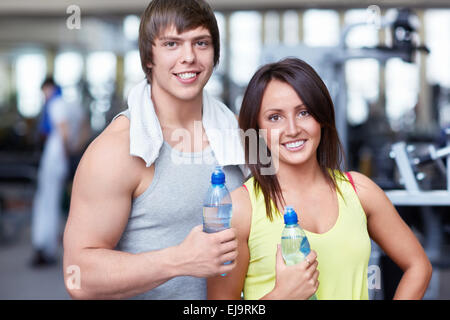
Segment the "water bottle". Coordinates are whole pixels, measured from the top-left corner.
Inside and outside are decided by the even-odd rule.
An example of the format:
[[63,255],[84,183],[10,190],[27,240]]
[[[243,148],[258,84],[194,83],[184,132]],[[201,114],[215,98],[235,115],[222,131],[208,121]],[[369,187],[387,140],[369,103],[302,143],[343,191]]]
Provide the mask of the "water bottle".
[[[297,264],[303,261],[310,252],[310,246],[307,238],[305,233],[298,223],[297,215],[293,208],[289,206],[286,206],[284,216],[285,227],[282,232],[281,245],[282,255],[287,266]],[[315,294],[308,299],[310,300],[317,300],[317,296]]]
[[[220,166],[217,165],[211,176],[211,183],[203,203],[203,232],[212,233],[224,230],[230,228],[232,212],[232,203],[229,191],[228,190],[225,185],[225,174]],[[231,263],[231,260],[224,263],[227,264]],[[222,274],[224,277],[226,274]]]
[[204,200],[203,209],[203,232],[212,233],[224,230],[225,229],[230,228],[232,212],[232,201],[228,190],[225,185],[225,175],[221,166],[217,166],[211,176],[211,184]]

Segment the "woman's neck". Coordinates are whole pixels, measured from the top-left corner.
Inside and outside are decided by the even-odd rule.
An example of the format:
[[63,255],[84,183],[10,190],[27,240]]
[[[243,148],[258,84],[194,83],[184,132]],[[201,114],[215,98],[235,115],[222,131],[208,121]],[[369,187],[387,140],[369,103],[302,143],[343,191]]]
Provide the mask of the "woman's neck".
[[281,163],[280,164],[277,174],[277,177],[282,190],[289,190],[298,189],[309,188],[319,182],[324,182],[325,178],[321,169],[316,159],[315,158],[307,162],[300,165],[289,165]]

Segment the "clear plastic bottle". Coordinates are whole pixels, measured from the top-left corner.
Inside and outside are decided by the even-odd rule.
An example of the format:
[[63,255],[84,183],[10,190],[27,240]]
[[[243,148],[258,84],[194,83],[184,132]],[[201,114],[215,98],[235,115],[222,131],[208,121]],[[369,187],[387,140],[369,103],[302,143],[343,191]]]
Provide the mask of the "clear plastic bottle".
[[[231,224],[232,210],[232,203],[230,194],[225,185],[225,175],[221,166],[216,166],[216,167],[211,176],[211,183],[203,203],[203,232],[212,233],[224,230],[230,228]],[[228,264],[232,261],[228,261],[223,264]],[[225,276],[227,274],[221,274],[221,276]]]
[[[282,254],[285,261],[286,265],[292,265],[297,264],[303,261],[310,252],[310,246],[307,238],[305,233],[298,223],[297,214],[291,206],[286,206],[284,216],[285,227],[282,232],[281,243]],[[308,299],[310,300],[317,300],[317,296],[315,294]]]
[[211,183],[203,203],[203,232],[212,233],[224,230],[225,229],[230,228],[232,212],[232,201],[228,190],[225,185],[225,175],[221,166],[217,166],[211,176]]

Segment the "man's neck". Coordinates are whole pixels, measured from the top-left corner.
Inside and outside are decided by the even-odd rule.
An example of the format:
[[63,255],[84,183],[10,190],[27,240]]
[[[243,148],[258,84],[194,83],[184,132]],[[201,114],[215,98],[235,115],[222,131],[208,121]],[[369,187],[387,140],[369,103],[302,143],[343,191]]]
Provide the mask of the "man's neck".
[[169,95],[165,92],[161,90],[153,90],[152,88],[151,97],[152,101],[161,126],[161,127],[172,128],[186,128],[191,127],[194,121],[202,121],[202,106],[203,100],[201,94],[193,100],[181,100]]
[[164,140],[168,142],[172,147],[182,152],[200,152],[209,145],[208,139],[204,130],[202,123],[202,94],[199,94],[195,99],[189,100],[181,100],[166,93],[165,91],[152,88],[151,98],[161,127]]

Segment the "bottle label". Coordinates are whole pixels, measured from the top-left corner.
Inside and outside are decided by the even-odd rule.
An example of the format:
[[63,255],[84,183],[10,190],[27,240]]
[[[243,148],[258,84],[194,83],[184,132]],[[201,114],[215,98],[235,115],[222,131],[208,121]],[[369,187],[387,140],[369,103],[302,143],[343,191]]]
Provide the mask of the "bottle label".
[[203,206],[203,231],[208,233],[212,233],[220,231],[225,229],[230,228],[232,211],[232,204],[222,204],[218,206]]
[[280,238],[284,240],[295,239],[299,239],[304,238],[303,236],[299,235],[290,235],[288,236],[283,236]]
[[306,236],[302,240],[300,247],[300,251],[306,256],[311,252],[309,243]]

